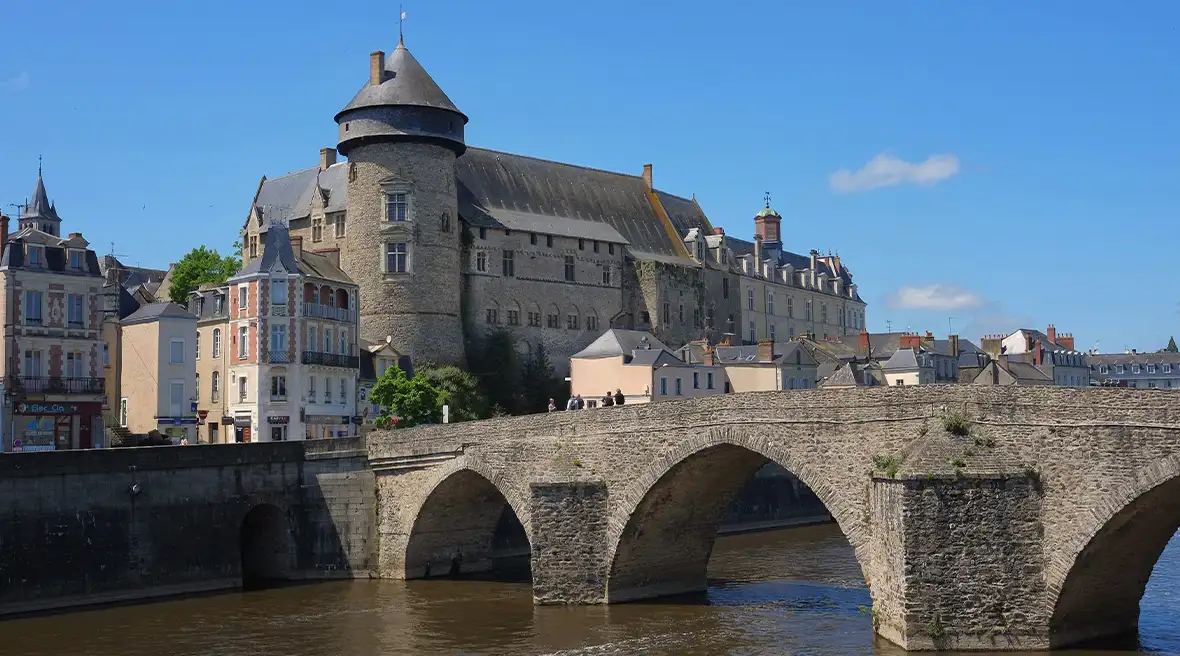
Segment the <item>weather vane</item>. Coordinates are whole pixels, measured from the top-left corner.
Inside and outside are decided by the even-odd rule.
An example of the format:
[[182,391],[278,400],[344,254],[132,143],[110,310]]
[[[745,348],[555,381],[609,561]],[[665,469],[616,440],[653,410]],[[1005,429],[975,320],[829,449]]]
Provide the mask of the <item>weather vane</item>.
[[406,12],[403,10],[401,5],[399,5],[399,45],[404,45],[403,23],[406,18]]
[[769,209],[770,208],[771,200],[771,195],[769,191],[764,192],[765,207]]

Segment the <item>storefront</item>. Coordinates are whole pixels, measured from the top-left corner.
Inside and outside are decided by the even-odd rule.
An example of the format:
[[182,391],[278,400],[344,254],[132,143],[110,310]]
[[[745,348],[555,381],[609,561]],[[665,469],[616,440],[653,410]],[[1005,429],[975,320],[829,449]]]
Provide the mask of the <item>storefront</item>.
[[99,401],[82,403],[45,401],[26,401],[15,404],[13,415],[12,451],[17,452],[101,448],[103,435],[101,419],[102,405]]
[[276,442],[288,440],[288,429],[291,417],[283,415],[278,416],[272,415],[267,417],[267,425],[269,441]]
[[235,414],[231,421],[234,428],[234,441],[238,443],[252,442],[252,415],[248,412],[240,412]]
[[305,439],[323,439],[335,437],[344,437],[352,435],[353,417],[346,415],[341,416],[335,415],[308,415],[304,417],[305,427]]
[[159,417],[157,420],[157,430],[163,435],[169,438],[173,444],[181,444],[182,442],[193,443],[197,442],[195,432],[198,421],[198,417]]

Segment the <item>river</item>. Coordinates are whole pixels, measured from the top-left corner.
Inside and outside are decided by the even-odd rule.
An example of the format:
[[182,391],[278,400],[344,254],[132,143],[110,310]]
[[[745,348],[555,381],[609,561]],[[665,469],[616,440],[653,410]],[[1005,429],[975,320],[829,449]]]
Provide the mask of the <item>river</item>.
[[[870,600],[849,545],[833,524],[719,538],[710,566],[710,591],[692,599],[589,607],[534,607],[526,582],[461,580],[329,582],[20,619],[0,622],[0,654],[7,656],[150,656],[366,656],[424,654],[607,655],[626,654],[713,655],[803,654],[821,656],[895,656],[904,652],[872,636],[870,618],[858,610]],[[1142,604],[1141,651],[1077,651],[1076,656],[1118,653],[1180,653],[1180,538],[1173,539],[1157,566]]]

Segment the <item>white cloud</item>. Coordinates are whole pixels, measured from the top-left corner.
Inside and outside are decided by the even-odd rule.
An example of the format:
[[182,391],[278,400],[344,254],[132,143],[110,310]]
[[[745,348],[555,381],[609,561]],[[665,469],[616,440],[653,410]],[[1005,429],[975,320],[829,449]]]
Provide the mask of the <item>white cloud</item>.
[[952,154],[944,154],[932,155],[922,162],[918,163],[907,162],[886,152],[878,155],[865,164],[862,168],[854,172],[844,169],[838,170],[829,177],[830,188],[841,193],[852,193],[907,184],[930,186],[956,175],[960,170],[959,158]]
[[21,92],[28,89],[31,83],[31,78],[28,72],[23,72],[15,76],[4,79],[0,79],[0,91],[10,92],[14,93]]
[[977,308],[986,304],[985,299],[973,292],[953,285],[941,284],[937,283],[925,286],[907,286],[901,288],[887,297],[887,305],[892,308],[899,309],[922,310],[955,310]]

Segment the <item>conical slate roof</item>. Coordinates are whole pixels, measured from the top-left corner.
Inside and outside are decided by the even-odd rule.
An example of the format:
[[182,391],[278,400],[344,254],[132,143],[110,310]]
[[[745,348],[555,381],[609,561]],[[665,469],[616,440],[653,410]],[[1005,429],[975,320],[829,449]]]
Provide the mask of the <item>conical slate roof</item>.
[[37,182],[31,199],[22,209],[20,218],[47,218],[59,220],[55,209],[49,201],[41,173],[39,172]]
[[386,80],[377,86],[367,83],[345,107],[336,116],[337,120],[346,112],[359,108],[389,106],[411,106],[426,107],[450,111],[460,115],[466,124],[467,118],[454,104],[404,45],[400,43],[388,57],[385,64]]

